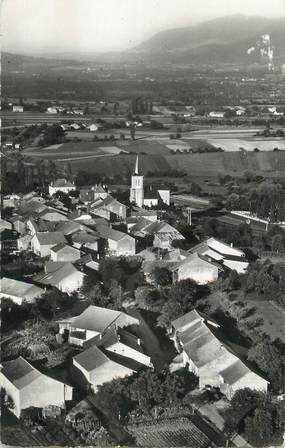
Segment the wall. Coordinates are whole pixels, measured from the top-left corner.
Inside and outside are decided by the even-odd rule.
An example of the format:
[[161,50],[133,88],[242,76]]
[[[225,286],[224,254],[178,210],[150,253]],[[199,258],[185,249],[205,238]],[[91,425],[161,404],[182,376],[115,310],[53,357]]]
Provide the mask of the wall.
[[83,282],[84,274],[81,272],[77,271],[60,281],[57,287],[63,292],[71,293],[72,292],[77,290],[82,286]]
[[42,408],[49,405],[53,405],[61,407],[65,406],[65,384],[48,377],[47,375],[42,375],[24,388],[20,392],[21,410],[32,406]]
[[218,274],[219,272],[217,267],[209,264],[207,262],[199,264],[195,263],[191,263],[181,266],[178,270],[178,281],[186,279],[191,279],[198,284],[202,285],[216,281],[218,278]]
[[107,346],[106,350],[132,359],[138,362],[147,366],[150,366],[151,362],[151,361],[150,357],[120,342],[118,342],[108,347]]
[[7,394],[11,397],[14,403],[14,409],[10,410],[19,418],[21,410],[20,403],[20,397],[18,389],[0,372],[0,382],[1,386],[5,389]]

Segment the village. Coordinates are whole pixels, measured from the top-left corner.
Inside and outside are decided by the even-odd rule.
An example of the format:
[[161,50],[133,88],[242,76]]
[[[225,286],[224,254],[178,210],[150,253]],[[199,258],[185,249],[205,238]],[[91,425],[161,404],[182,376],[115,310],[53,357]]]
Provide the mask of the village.
[[[236,419],[238,400],[246,393],[248,397],[269,396],[274,392],[272,404],[274,411],[282,412],[282,373],[265,369],[254,356],[247,357],[251,350],[246,333],[236,327],[233,320],[211,312],[212,300],[217,300],[217,291],[237,291],[246,280],[252,261],[247,252],[219,238],[192,233],[192,211],[185,197],[180,205],[173,206],[173,200],[182,199],[165,186],[148,184],[136,155],[129,187],[129,195],[124,202],[116,198],[115,191],[102,183],[77,187],[71,178],[58,178],[51,181],[47,191],[9,194],[2,198],[5,219],[1,219],[2,276],[1,283],[2,317],[2,360],[1,371],[2,397],[7,411],[22,422],[26,438],[44,445],[54,442],[103,444],[134,443],[142,446],[146,443],[169,443],[175,436],[177,425],[182,425],[179,433],[201,446],[223,446],[229,442],[235,446],[247,443],[234,425],[231,429],[226,413]],[[174,396],[167,398],[151,389],[165,387],[165,381]],[[131,393],[144,403],[136,409]],[[62,437],[56,428],[63,424],[65,429]],[[260,325],[257,317],[251,328]],[[174,215],[178,206],[182,215]],[[283,281],[281,272],[280,289]]]
[[285,45],[284,0],[270,2],[238,0],[227,1],[161,0],[83,1],[69,0],[12,0],[1,7],[2,28],[0,129],[1,187],[0,246],[1,254],[0,296],[1,300],[0,377],[1,446],[25,447],[252,448],[285,447]]

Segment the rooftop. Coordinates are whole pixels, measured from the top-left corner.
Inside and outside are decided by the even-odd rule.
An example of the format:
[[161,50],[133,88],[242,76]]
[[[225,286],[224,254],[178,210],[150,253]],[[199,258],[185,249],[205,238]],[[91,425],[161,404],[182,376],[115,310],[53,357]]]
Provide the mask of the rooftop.
[[39,296],[44,293],[44,290],[36,285],[17,280],[4,277],[0,280],[1,286],[1,294],[3,295],[8,294],[6,295],[11,295],[23,298],[33,295],[34,296],[38,295]]
[[21,356],[16,359],[11,361],[3,362],[3,369],[2,367],[1,372],[18,390],[22,389],[40,377],[42,374],[31,365],[23,358]]
[[57,245],[57,244],[66,242],[64,235],[62,232],[38,232],[34,235],[36,236],[41,246],[42,245]]
[[74,187],[74,184],[66,179],[65,178],[62,178],[55,180],[56,181],[50,184],[52,185],[50,186],[59,188],[62,187]]

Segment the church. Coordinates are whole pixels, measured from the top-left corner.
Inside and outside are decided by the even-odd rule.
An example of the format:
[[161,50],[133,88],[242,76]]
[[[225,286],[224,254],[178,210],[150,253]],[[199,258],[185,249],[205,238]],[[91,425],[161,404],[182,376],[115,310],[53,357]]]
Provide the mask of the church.
[[160,200],[167,205],[170,205],[170,190],[161,188],[157,188],[150,186],[147,188],[145,188],[144,183],[144,177],[143,173],[139,169],[139,163],[138,156],[137,154],[134,171],[131,177],[130,198],[130,202],[135,204],[139,207],[154,207],[158,206]]

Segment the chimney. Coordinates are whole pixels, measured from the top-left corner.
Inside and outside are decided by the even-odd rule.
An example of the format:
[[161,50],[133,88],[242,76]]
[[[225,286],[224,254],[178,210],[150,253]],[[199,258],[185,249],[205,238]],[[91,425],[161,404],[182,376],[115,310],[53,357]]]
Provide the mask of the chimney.
[[141,345],[141,339],[139,337],[137,340],[138,345]]

